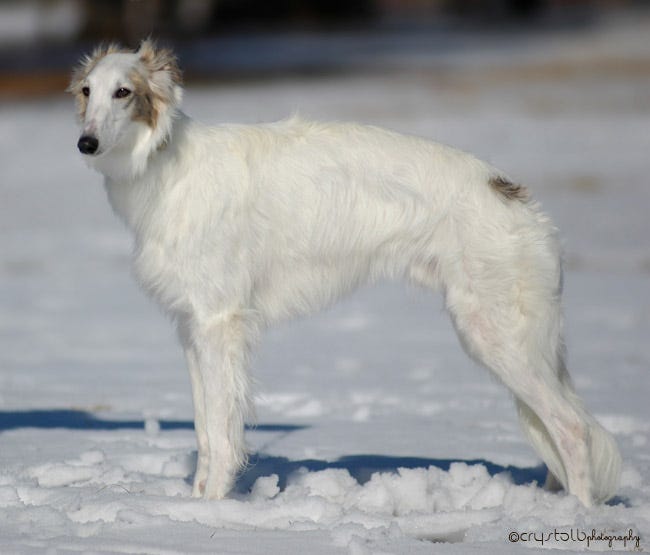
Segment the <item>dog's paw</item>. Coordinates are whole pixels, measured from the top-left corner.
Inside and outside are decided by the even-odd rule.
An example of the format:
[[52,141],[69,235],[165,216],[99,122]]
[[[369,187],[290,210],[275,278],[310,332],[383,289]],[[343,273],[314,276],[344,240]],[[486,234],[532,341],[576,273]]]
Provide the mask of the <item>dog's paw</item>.
[[201,484],[203,491],[203,498],[207,500],[217,500],[224,499],[230,491],[233,484],[233,480],[230,473],[222,472],[213,475],[209,474],[204,484]]
[[196,498],[200,498],[203,497],[205,490],[205,480],[195,480],[193,486],[192,493],[192,497]]

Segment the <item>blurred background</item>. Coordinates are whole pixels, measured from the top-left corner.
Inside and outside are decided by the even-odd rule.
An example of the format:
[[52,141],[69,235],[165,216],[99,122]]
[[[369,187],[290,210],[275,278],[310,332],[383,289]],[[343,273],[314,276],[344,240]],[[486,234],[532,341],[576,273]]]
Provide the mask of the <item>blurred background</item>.
[[384,70],[425,61],[453,49],[481,48],[484,41],[514,41],[523,34],[537,34],[554,29],[583,29],[623,15],[635,17],[649,5],[646,0],[237,0],[0,0],[0,95],[4,98],[43,94],[64,89],[70,65],[99,41],[117,41],[133,47],[144,37],[151,35],[177,49],[189,80],[224,79],[267,76],[275,74],[316,74],[326,72],[375,68]]

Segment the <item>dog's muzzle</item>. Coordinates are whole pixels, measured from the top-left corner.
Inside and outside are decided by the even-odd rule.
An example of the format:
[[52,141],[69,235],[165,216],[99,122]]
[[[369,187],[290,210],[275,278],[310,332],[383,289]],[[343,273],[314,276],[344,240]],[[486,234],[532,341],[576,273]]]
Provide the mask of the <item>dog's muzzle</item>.
[[80,152],[84,154],[95,154],[98,148],[99,144],[98,139],[94,137],[85,135],[78,140],[77,146]]

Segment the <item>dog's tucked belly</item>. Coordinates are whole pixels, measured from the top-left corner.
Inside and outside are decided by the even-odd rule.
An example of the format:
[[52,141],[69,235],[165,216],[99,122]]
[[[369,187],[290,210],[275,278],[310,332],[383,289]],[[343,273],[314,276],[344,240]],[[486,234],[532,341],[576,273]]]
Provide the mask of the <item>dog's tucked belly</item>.
[[189,246],[185,249],[166,247],[159,242],[151,240],[137,245],[133,261],[134,273],[142,286],[168,313],[190,315],[199,319],[208,318],[225,310],[253,310],[264,322],[269,323],[307,314],[326,307],[363,284],[385,277],[391,278],[404,276],[410,269],[409,263],[396,264],[394,259],[389,270],[381,252],[358,254],[353,257],[340,257],[317,261],[308,257],[274,258],[265,262],[245,260],[235,256],[232,260],[223,260],[218,253],[201,252],[200,248],[193,254]]
[[252,292],[251,307],[268,322],[280,321],[289,318],[308,314],[328,306],[371,278],[371,264],[364,258],[357,260],[335,260],[328,263],[311,265],[306,263],[283,265],[277,264],[275,269],[258,277]]
[[[263,268],[254,265],[238,264],[223,270],[224,265],[208,256],[197,259],[193,257],[183,257],[155,242],[151,241],[136,248],[133,264],[135,275],[145,290],[171,314],[189,314],[200,319],[209,317],[224,310],[252,310],[268,323],[309,313],[327,306],[372,277],[372,263],[365,257],[354,260],[333,260],[326,264],[310,264],[306,261],[278,260]],[[234,291],[235,283],[240,288],[245,274],[249,287]],[[224,272],[230,273],[233,280],[224,279]],[[210,272],[210,261],[215,271]]]

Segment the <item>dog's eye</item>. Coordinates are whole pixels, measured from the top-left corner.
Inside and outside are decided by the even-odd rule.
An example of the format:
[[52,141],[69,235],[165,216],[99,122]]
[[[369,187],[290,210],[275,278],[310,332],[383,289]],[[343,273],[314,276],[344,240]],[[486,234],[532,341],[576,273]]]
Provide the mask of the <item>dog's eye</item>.
[[82,94],[86,97],[88,97],[90,93],[90,91],[89,87],[85,86],[81,89]]
[[114,96],[116,98],[124,98],[131,94],[131,92],[128,88],[121,87],[115,91]]

